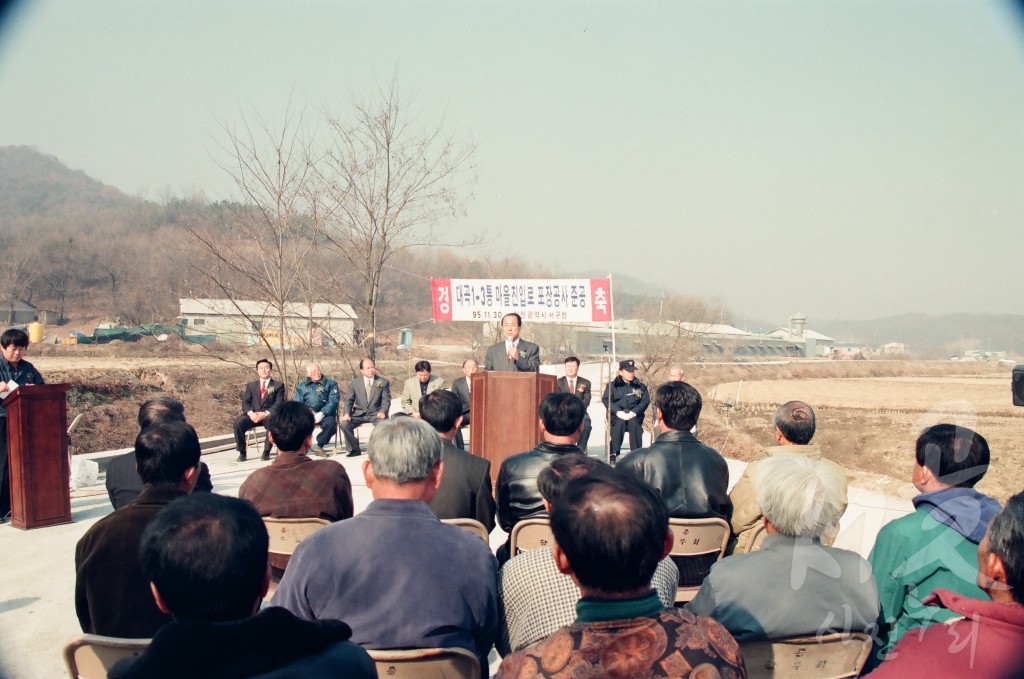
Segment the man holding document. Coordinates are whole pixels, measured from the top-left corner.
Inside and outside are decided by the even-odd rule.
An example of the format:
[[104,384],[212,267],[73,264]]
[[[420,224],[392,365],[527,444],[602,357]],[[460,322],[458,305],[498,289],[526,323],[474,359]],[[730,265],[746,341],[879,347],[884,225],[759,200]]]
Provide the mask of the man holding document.
[[[5,399],[15,389],[23,385],[43,384],[44,380],[36,368],[30,363],[22,359],[29,345],[28,335],[21,329],[12,328],[4,331],[0,338],[0,399]],[[0,400],[0,523],[5,523],[11,510],[11,501],[8,458],[7,415],[6,409]]]

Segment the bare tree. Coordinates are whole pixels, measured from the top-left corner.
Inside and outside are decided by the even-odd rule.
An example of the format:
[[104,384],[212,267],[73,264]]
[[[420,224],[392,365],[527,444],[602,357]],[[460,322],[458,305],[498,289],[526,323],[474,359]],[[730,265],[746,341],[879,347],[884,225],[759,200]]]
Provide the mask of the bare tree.
[[373,104],[353,104],[352,120],[336,116],[328,117],[331,140],[323,168],[325,182],[332,194],[332,218],[324,235],[331,247],[346,259],[358,281],[358,292],[351,297],[367,324],[366,343],[369,357],[376,356],[378,311],[385,267],[396,252],[410,247],[428,245],[454,245],[438,237],[435,230],[443,220],[461,215],[475,180],[471,162],[476,146],[472,143],[460,144],[447,133],[443,123],[425,130],[415,128],[405,102],[398,96],[394,80],[389,88],[380,92],[380,102]]
[[[245,320],[279,366],[283,381],[290,385],[288,364],[279,353],[289,335],[288,312],[294,302],[311,300],[315,295],[315,282],[309,279],[308,270],[315,267],[317,240],[325,217],[308,137],[299,118],[289,117],[276,129],[261,121],[252,123],[244,118],[238,129],[225,129],[227,140],[225,149],[232,163],[224,168],[232,177],[240,193],[241,203],[220,203],[216,218],[188,222],[185,226],[206,255],[199,267],[213,290],[226,299]],[[267,312],[253,310],[246,299],[267,303]],[[268,316],[274,321],[267,325]]]

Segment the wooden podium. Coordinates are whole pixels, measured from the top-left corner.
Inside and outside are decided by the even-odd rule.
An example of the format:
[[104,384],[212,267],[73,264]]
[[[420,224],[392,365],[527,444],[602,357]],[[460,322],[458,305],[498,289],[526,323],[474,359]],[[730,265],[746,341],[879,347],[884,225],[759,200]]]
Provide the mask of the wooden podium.
[[21,386],[2,402],[7,411],[7,426],[12,512],[12,525],[21,529],[29,529],[71,522],[70,493],[70,462],[67,444],[67,425],[66,393],[72,386],[68,384]]
[[470,430],[473,452],[491,461],[492,484],[496,479],[502,462],[511,455],[532,449],[542,440],[539,424],[538,407],[545,396],[556,391],[556,377],[552,375],[520,372],[479,372],[471,375],[471,409],[472,415]]

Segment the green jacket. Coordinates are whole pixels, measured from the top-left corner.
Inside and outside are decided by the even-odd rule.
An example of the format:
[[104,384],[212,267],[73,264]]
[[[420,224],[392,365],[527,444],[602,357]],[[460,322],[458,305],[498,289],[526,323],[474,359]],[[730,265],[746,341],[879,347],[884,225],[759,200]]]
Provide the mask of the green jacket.
[[936,521],[925,508],[919,508],[914,513],[891,522],[881,529],[868,559],[877,582],[880,602],[879,633],[878,645],[886,652],[909,630],[948,620],[956,616],[952,611],[940,607],[923,605],[923,600],[937,588],[947,589],[971,598],[989,600],[988,596],[975,584],[978,572],[977,544],[964,537],[957,531]]

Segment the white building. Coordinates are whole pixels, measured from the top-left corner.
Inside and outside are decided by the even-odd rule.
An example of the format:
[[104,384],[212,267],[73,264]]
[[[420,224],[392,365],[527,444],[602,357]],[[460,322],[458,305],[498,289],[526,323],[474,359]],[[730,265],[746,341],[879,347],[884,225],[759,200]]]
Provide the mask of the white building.
[[282,338],[279,308],[269,302],[220,299],[180,299],[180,324],[185,327],[186,336],[209,335],[222,342],[253,345],[261,343],[261,335],[273,347],[314,346],[330,346],[354,342],[356,314],[350,305],[321,303],[310,304],[294,302],[286,304],[284,310],[284,337]]

